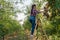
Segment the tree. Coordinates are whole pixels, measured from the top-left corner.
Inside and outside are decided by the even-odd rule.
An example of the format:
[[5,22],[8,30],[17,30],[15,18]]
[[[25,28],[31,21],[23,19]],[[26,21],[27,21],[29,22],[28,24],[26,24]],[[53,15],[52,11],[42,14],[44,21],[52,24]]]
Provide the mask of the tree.
[[3,37],[3,40],[4,40],[5,35],[10,34],[14,32],[19,31],[21,26],[20,25],[18,21],[13,18],[15,14],[14,11],[13,4],[9,3],[11,2],[7,2],[4,0],[0,0],[0,38]]

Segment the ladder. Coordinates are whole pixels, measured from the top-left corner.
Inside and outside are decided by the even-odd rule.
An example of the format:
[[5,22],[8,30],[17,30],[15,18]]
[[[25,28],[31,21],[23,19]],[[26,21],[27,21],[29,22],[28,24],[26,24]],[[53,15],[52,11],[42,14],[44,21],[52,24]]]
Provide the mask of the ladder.
[[[38,30],[36,29],[40,28],[40,30],[41,36],[40,34],[41,38],[40,40],[48,40],[48,37],[46,33],[41,24],[41,20],[40,19],[36,19],[36,25],[35,29],[38,35]],[[38,40],[39,36],[37,36],[36,40]]]

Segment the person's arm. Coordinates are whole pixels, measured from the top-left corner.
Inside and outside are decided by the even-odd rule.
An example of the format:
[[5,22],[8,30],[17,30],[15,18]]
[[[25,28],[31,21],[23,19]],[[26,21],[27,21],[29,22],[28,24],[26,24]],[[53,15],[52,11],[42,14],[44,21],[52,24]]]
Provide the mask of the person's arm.
[[41,9],[37,11],[40,13],[44,13],[44,9]]
[[40,13],[44,13],[44,11],[38,10],[34,10],[33,13],[39,14]]
[[43,10],[39,12],[43,13],[46,11]]
[[41,13],[41,11],[37,10],[36,9],[36,13]]

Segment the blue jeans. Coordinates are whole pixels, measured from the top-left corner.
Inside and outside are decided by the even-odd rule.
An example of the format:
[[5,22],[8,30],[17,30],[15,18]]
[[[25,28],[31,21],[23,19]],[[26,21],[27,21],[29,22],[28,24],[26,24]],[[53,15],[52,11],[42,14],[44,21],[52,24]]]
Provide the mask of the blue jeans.
[[30,21],[32,25],[31,31],[31,35],[33,35],[35,27],[35,16],[30,16]]

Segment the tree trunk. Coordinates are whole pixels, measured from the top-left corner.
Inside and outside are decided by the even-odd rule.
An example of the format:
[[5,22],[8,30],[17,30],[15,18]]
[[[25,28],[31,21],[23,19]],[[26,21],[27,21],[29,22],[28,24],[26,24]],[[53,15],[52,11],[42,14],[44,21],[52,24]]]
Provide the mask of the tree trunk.
[[3,40],[4,40],[4,36],[3,35]]

